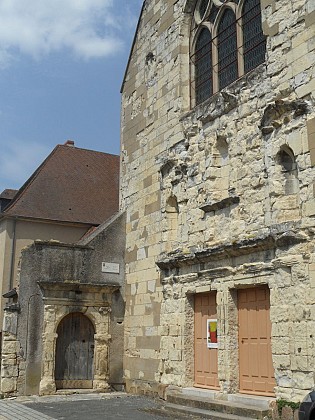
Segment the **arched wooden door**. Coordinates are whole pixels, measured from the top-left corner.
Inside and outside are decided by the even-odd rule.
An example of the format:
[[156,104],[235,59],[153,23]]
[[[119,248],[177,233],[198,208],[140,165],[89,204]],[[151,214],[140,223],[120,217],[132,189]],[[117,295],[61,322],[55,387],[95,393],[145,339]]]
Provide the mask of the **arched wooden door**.
[[55,366],[56,389],[68,389],[93,388],[93,369],[94,347],[94,327],[92,323],[87,317],[80,313],[71,313],[64,318],[60,323],[57,329],[57,334]]

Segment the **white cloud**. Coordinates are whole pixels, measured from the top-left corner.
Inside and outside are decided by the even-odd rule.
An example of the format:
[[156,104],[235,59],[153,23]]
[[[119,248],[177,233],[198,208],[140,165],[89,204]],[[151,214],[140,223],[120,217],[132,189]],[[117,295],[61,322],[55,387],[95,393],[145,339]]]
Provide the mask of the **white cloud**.
[[[13,56],[16,51],[38,58],[53,51],[68,49],[80,57],[86,59],[105,56],[115,52],[123,46],[120,39],[121,19],[114,14],[114,0],[0,0],[0,64],[6,65]],[[123,14],[122,5],[119,11]]]
[[1,145],[0,164],[0,178],[2,186],[0,182],[0,193],[7,188],[20,188],[29,177],[48,155],[51,151],[48,145],[41,144],[36,142],[23,142],[14,140],[16,141]]

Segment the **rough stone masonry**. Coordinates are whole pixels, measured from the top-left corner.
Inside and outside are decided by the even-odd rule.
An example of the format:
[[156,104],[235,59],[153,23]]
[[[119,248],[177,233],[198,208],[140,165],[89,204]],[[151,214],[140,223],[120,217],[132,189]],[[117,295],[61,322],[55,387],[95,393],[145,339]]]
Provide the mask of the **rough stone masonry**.
[[315,345],[315,255],[314,251],[315,205],[314,190],[315,170],[315,77],[315,2],[311,0],[261,0],[262,26],[266,39],[266,61],[198,105],[193,100],[193,64],[190,58],[194,42],[192,29],[196,2],[192,0],[148,0],[144,3],[122,90],[122,170],[121,189],[122,207],[127,211],[126,246],[125,376],[128,391],[162,394],[168,384],[182,387],[194,385],[194,299],[199,293],[216,292],[218,327],[218,391],[224,393],[239,392],[238,290],[267,284],[270,293],[271,349],[277,397],[299,402],[314,385]]

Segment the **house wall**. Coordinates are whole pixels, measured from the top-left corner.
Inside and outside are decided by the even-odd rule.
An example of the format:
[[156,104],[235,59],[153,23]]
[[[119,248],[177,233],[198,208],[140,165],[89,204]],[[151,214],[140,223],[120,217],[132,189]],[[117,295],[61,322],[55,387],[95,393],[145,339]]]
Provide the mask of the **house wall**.
[[[121,214],[114,217],[77,245],[38,240],[22,250],[21,264],[18,280],[18,288],[20,312],[5,311],[3,338],[3,351],[1,361],[1,380],[0,391],[7,396],[21,395],[51,394],[57,390],[54,382],[56,333],[58,325],[62,318],[72,312],[81,312],[90,318],[95,327],[94,388],[104,392],[110,387],[122,387],[123,379],[123,350],[124,282],[125,216]],[[102,262],[120,264],[119,274],[102,272]]]
[[[234,296],[237,288],[265,284],[271,289],[272,355],[276,381],[275,396],[298,401],[314,386],[314,306],[315,298],[314,273],[315,261],[313,232],[315,210],[314,187],[315,113],[314,104],[315,10],[311,1],[285,1],[261,0],[263,31],[267,36],[266,62],[199,106],[190,108],[190,66],[189,53],[191,12],[195,1],[147,0],[145,4],[122,91],[122,166],[121,201],[127,215],[126,234],[126,289],[125,374],[128,391],[160,393],[169,385],[193,386],[191,353],[194,347],[185,345],[193,335],[192,303],[191,294],[217,290],[217,303],[227,317],[221,327],[222,335],[219,344],[220,388],[223,393],[238,392],[237,363],[237,343],[229,337],[229,328],[236,319],[235,312],[223,309],[238,306]],[[286,179],[279,160],[280,150],[291,150],[297,166],[295,188],[286,188]],[[221,142],[227,147],[227,158],[220,155]],[[257,254],[260,245],[265,251]],[[219,255],[217,262],[211,255]]]
[[[7,300],[1,296],[12,288],[16,286],[17,282],[18,268],[22,249],[30,245],[35,239],[48,240],[55,240],[67,243],[76,243],[84,234],[88,230],[89,226],[79,226],[38,222],[10,219],[5,219],[1,221],[0,252],[1,269],[0,276],[1,300],[0,309],[0,324],[2,327],[3,309]],[[12,250],[14,254],[14,268],[11,279],[11,270]]]
[[5,305],[6,300],[1,296],[5,293],[9,291],[9,281],[11,273],[11,264],[13,229],[13,224],[11,220],[5,219],[0,221],[0,289],[1,293],[0,298],[0,309],[1,307],[0,316],[0,324],[2,330],[3,309]]

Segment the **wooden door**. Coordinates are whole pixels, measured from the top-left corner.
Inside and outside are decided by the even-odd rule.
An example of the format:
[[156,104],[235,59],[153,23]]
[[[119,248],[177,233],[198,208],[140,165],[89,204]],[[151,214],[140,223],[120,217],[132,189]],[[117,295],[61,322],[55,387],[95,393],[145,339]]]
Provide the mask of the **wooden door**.
[[204,388],[219,389],[218,372],[218,352],[217,348],[208,348],[207,341],[207,321],[210,319],[217,319],[216,302],[216,295],[215,291],[210,293],[198,294],[195,295],[195,373],[195,386]]
[[274,395],[275,380],[272,361],[271,342],[270,300],[269,288],[267,286],[241,290],[238,291],[239,339],[239,358],[240,380],[240,392],[244,393],[260,395]]
[[93,388],[93,369],[94,347],[94,328],[92,323],[87,317],[80,313],[71,313],[62,320],[59,325],[57,331],[58,336],[56,344],[56,354],[55,377],[57,389],[67,388],[68,389],[89,388]]

